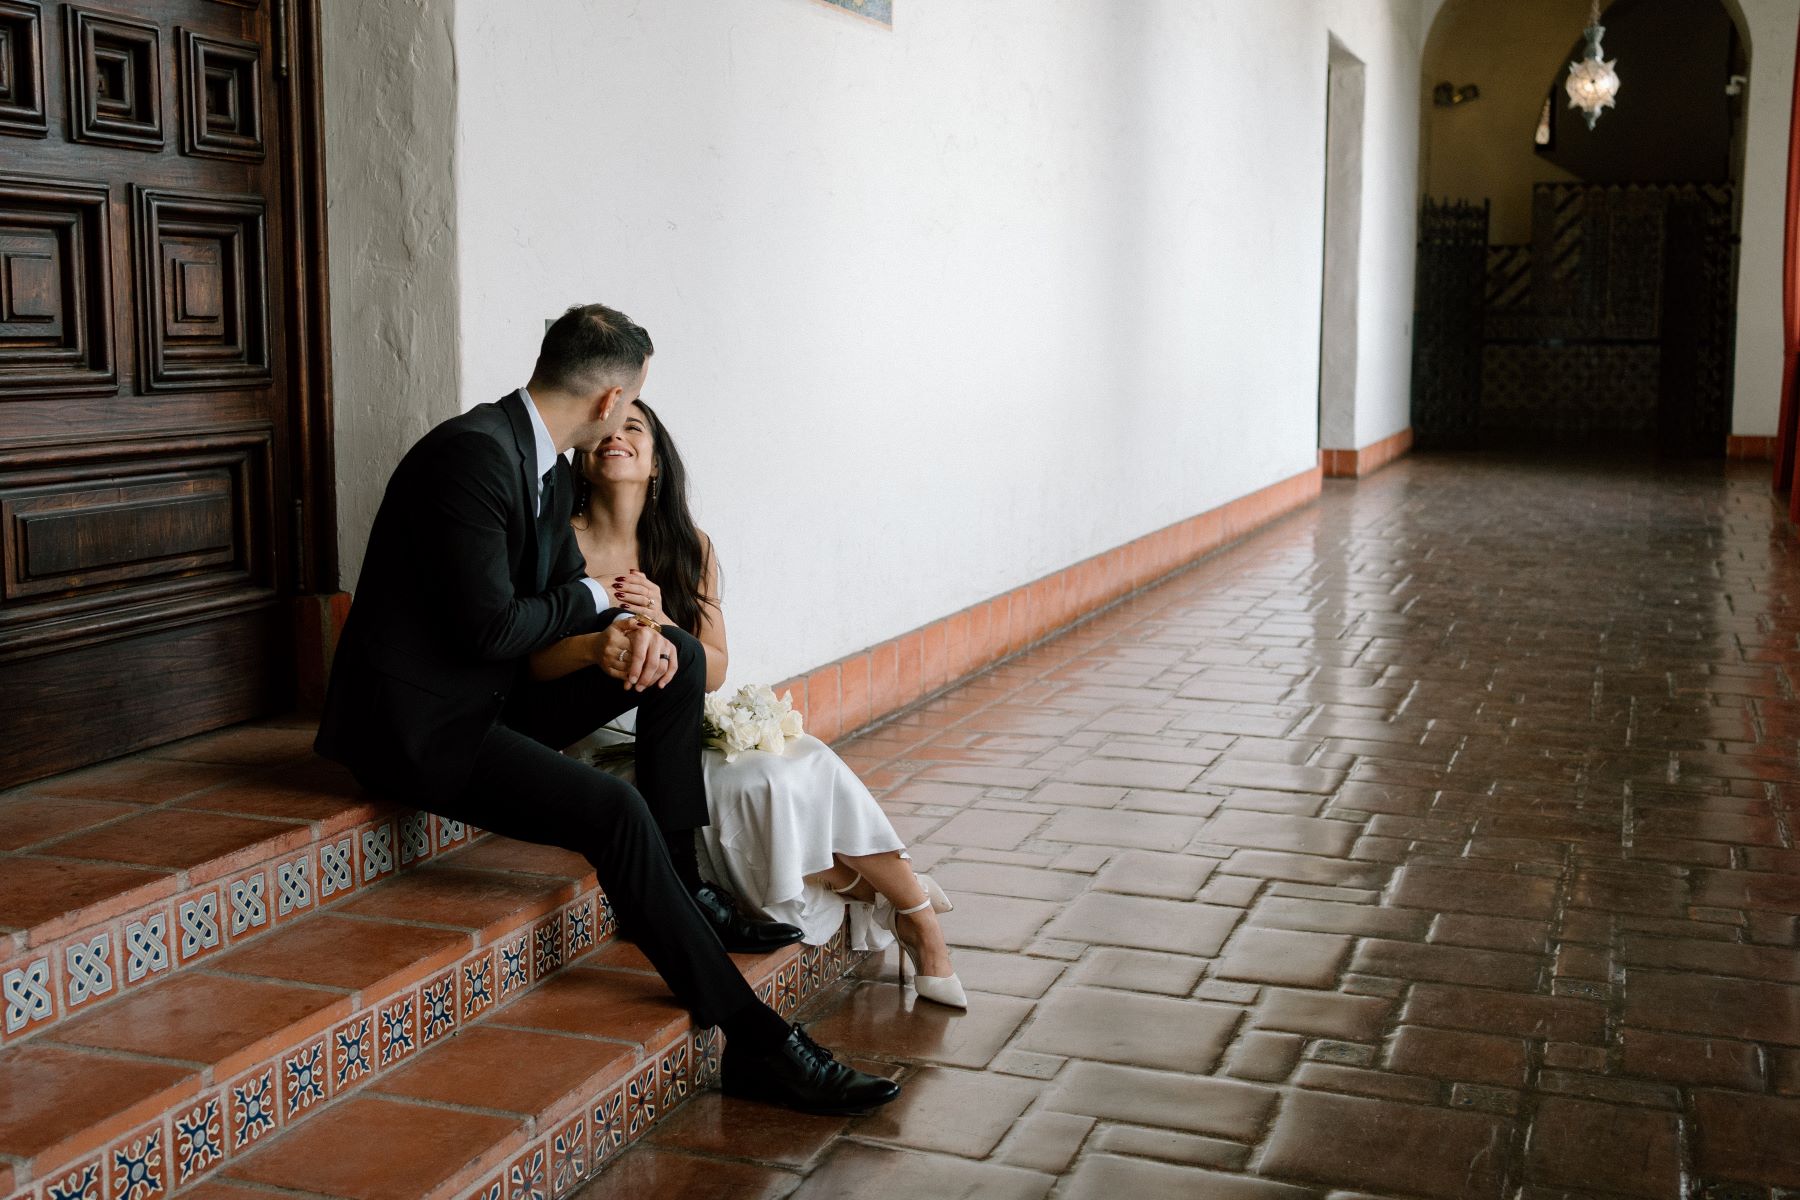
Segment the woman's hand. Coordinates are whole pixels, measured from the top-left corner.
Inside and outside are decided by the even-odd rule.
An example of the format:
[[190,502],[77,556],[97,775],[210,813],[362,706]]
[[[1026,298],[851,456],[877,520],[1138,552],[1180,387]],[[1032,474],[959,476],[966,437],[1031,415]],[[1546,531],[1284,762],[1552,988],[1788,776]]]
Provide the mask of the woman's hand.
[[633,568],[626,575],[614,578],[607,586],[617,605],[649,618],[661,626],[673,623],[662,609],[660,588],[639,570]]
[[656,629],[626,621],[620,621],[593,636],[589,649],[592,660],[606,674],[620,681],[628,691],[643,691],[653,686],[662,687],[675,676],[678,666],[677,648]]

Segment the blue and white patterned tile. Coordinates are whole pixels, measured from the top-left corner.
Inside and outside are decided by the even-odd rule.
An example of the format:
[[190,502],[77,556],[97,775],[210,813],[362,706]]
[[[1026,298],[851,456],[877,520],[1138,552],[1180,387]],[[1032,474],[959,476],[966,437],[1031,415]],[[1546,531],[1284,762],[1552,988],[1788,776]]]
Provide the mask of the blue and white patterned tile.
[[116,993],[118,986],[117,943],[112,930],[89,930],[63,943],[61,947],[64,1012],[71,1012],[93,1000]]
[[156,1122],[135,1132],[110,1146],[102,1159],[107,1176],[107,1200],[162,1200],[172,1188],[168,1127],[161,1117]]
[[530,982],[531,951],[529,934],[525,933],[497,945],[496,967],[499,980],[498,998],[504,999],[528,987]]
[[497,997],[496,954],[490,947],[465,960],[458,968],[458,985],[461,1021],[472,1020],[494,1004]]
[[690,1059],[693,1086],[696,1091],[712,1085],[718,1081],[722,1063],[722,1033],[717,1027],[695,1030],[691,1038]]
[[372,1011],[364,1011],[336,1027],[332,1033],[329,1051],[331,1068],[330,1089],[335,1096],[372,1073],[375,1068],[375,1050],[376,1046],[375,1017]]
[[4,1005],[4,1016],[0,1020],[0,1032],[6,1040],[27,1035],[52,1022],[58,1014],[57,997],[52,958],[47,954],[36,954],[16,961],[0,971],[0,1000]]
[[468,838],[468,828],[465,823],[440,816],[434,816],[432,820],[437,849],[441,851],[466,842]]
[[431,856],[434,850],[430,819],[430,814],[423,812],[411,812],[401,817],[398,822],[397,832],[398,840],[398,859],[401,866],[411,866]]
[[659,1110],[665,1113],[687,1098],[691,1088],[691,1047],[688,1035],[684,1034],[657,1056],[658,1068]]
[[395,829],[393,821],[382,821],[360,828],[357,835],[359,868],[358,881],[364,886],[394,872],[397,866]]
[[504,1176],[496,1176],[487,1180],[470,1191],[464,1200],[504,1200]]
[[320,904],[340,899],[356,888],[356,834],[346,834],[320,844],[319,851],[318,898]]
[[262,1138],[273,1134],[278,1126],[281,1110],[278,1092],[278,1072],[276,1063],[269,1063],[231,1084],[226,1090],[232,1151],[236,1153],[246,1149]]
[[331,1071],[326,1038],[321,1038],[283,1056],[281,1063],[282,1080],[280,1090],[283,1103],[284,1123],[290,1123],[327,1099],[330,1093]]
[[121,949],[124,958],[123,982],[126,988],[150,982],[166,974],[173,966],[174,948],[171,942],[171,909],[157,908],[135,914],[124,921],[122,926]]
[[589,1105],[591,1160],[596,1170],[624,1149],[628,1141],[626,1110],[625,1085],[621,1083],[609,1088]]
[[409,993],[381,1006],[378,1011],[377,1045],[379,1067],[386,1068],[413,1053],[419,1045],[418,1012],[418,993]]
[[505,1178],[505,1200],[551,1200],[549,1170],[549,1151],[545,1142],[541,1141],[520,1155],[509,1165]]
[[537,980],[544,979],[561,967],[563,960],[563,926],[561,914],[540,922],[532,930],[532,979]]
[[654,1060],[634,1070],[625,1083],[626,1123],[626,1136],[628,1141],[634,1141],[644,1133],[655,1120],[658,1109],[658,1065]]
[[617,915],[610,900],[601,892],[596,891],[595,895],[597,904],[596,925],[595,935],[596,943],[605,941],[617,932]]
[[596,944],[596,900],[594,895],[590,894],[581,898],[564,910],[563,917],[564,927],[563,942],[567,960],[572,961],[593,949]]
[[226,886],[226,899],[230,940],[235,942],[265,931],[270,925],[267,870],[261,868],[229,881]]
[[274,902],[274,918],[279,923],[312,912],[317,898],[316,869],[316,850],[309,847],[295,855],[277,862],[274,868],[275,891]]
[[216,1168],[226,1158],[227,1146],[223,1093],[217,1093],[203,1098],[193,1105],[176,1111],[172,1119],[172,1144],[175,1163],[175,1187],[182,1187]]
[[208,888],[175,902],[176,925],[174,935],[176,942],[176,957],[178,965],[184,965],[219,949],[224,942],[220,894],[218,888]]
[[800,1004],[800,962],[796,959],[785,964],[776,973],[774,1000],[771,1006],[785,1019],[792,1019]]
[[551,1187],[553,1197],[560,1198],[572,1191],[587,1175],[589,1158],[588,1117],[585,1111],[564,1122],[555,1129],[549,1138]]
[[428,1045],[440,1037],[453,1031],[457,1023],[458,1006],[457,983],[457,969],[451,969],[429,980],[421,986],[419,997],[419,1029],[422,1045]]
[[82,1159],[74,1165],[58,1171],[44,1181],[42,1190],[45,1200],[103,1200],[105,1177],[102,1163],[98,1157]]

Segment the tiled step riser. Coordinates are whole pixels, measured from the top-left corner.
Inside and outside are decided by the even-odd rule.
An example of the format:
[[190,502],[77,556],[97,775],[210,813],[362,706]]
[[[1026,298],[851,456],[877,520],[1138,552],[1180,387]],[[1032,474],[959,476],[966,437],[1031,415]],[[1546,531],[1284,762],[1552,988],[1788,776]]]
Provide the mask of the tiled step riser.
[[[503,1165],[479,1164],[464,1175],[481,1180],[473,1187],[454,1179],[432,1193],[432,1200],[558,1200],[611,1164],[614,1159],[687,1098],[718,1080],[723,1042],[717,1029],[700,1031],[689,1029],[660,1049],[641,1058],[624,1078],[606,1078],[585,1104],[573,1112],[543,1114],[523,1151],[508,1151]],[[789,1020],[806,1003],[853,968],[863,955],[849,950],[843,929],[826,946],[809,947],[756,988],[759,997]]]
[[[610,904],[597,888],[590,887],[548,917],[535,914],[468,953],[455,964],[361,1007],[325,1032],[311,1032],[247,1070],[230,1072],[225,1079],[204,1077],[199,1097],[184,1093],[160,1118],[86,1149],[73,1162],[21,1164],[20,1179],[37,1181],[38,1189],[20,1194],[40,1200],[151,1200],[203,1178],[236,1153],[247,1151],[263,1138],[309,1116],[322,1105],[358,1089],[427,1046],[528,990],[531,986],[610,941],[616,927]],[[131,1186],[126,1173],[151,1150],[164,1154],[163,1187]]]
[[349,900],[374,885],[484,836],[479,830],[423,812],[403,811],[323,835],[303,848],[264,858],[240,869],[31,948],[0,967],[0,1045],[51,1031],[65,1017],[87,1012],[138,987],[159,981],[294,920]]

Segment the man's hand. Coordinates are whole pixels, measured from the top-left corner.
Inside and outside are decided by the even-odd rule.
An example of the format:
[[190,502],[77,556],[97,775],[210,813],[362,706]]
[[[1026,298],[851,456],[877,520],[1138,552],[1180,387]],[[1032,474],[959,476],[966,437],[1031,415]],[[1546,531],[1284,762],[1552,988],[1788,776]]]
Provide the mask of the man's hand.
[[596,636],[597,663],[606,674],[621,681],[627,690],[642,691],[652,686],[663,687],[674,677],[678,666],[677,648],[655,628],[620,620]]

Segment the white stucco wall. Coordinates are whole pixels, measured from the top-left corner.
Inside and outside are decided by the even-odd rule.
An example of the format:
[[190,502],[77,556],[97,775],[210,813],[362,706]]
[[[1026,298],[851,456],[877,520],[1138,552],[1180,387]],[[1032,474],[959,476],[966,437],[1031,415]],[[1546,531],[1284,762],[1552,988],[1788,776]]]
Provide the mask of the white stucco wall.
[[1328,33],[1370,64],[1363,280],[1358,389],[1363,442],[1405,426],[1417,103],[1417,0],[1361,0],[1245,6],[1235,0],[902,0],[893,32],[806,0],[459,0],[455,17],[459,97],[456,166],[462,402],[495,399],[527,376],[546,317],[574,301],[605,300],[647,325],[660,349],[645,393],[674,427],[697,480],[697,515],[722,548],[737,681],[775,678],[828,661],[1315,465]]
[[1769,436],[1777,432],[1784,351],[1782,327],[1782,287],[1787,175],[1797,37],[1800,33],[1800,0],[1735,0],[1749,29],[1750,54],[1739,280],[1739,296],[1732,433]]
[[456,213],[452,169],[457,93],[451,0],[386,0],[322,5],[328,227],[338,520],[342,589],[353,591],[363,552],[387,476],[403,452],[432,425],[458,412]]

